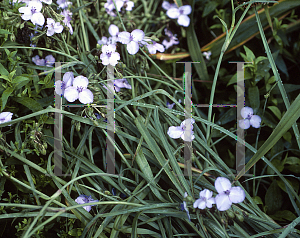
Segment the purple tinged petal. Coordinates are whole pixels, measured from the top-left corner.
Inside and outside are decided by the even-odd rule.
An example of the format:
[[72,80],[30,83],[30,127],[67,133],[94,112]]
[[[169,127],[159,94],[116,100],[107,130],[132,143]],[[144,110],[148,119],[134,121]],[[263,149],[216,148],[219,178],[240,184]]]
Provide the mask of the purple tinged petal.
[[253,109],[250,107],[243,107],[241,110],[241,115],[244,119],[248,118],[249,120],[253,115]]
[[239,120],[239,127],[243,129],[248,129],[250,126],[250,120],[248,119],[241,119],[243,120]]
[[145,36],[145,34],[142,30],[138,29],[133,30],[131,33],[132,38],[133,36],[133,41],[138,42],[143,40]]
[[191,13],[192,9],[190,5],[185,5],[180,7],[179,6],[179,10],[181,14],[185,15],[189,15]]
[[188,16],[184,15],[180,15],[178,18],[178,24],[185,27],[188,27],[190,23],[190,18]]
[[243,202],[246,196],[244,190],[240,187],[236,186],[238,187],[232,187],[230,191],[229,197],[232,203],[238,203]]
[[200,209],[205,209],[206,207],[206,203],[204,199],[198,199],[201,201],[198,202],[198,206],[196,206]]
[[171,8],[166,12],[168,13],[166,13],[169,18],[173,19],[177,19],[179,17],[180,13],[178,8]]
[[171,128],[170,126],[167,133],[171,138],[175,139],[180,138],[184,132],[180,126],[176,127],[175,126],[171,126]]
[[89,82],[87,78],[85,77],[80,75],[80,76],[75,77],[73,83],[73,87],[77,88],[80,87],[87,88]]
[[261,118],[257,115],[253,115],[250,120],[250,125],[255,128],[259,128],[261,123]]
[[89,104],[93,102],[93,93],[88,89],[83,89],[79,94],[79,101],[84,104]]
[[213,192],[207,189],[203,189],[205,190],[201,191],[199,195],[200,195],[200,197],[208,199],[212,197],[213,193]]
[[72,86],[74,78],[73,72],[66,72],[63,77],[63,81],[65,85],[65,87],[69,87]]
[[232,203],[230,200],[228,195],[222,194],[218,194],[215,199],[217,208],[219,211],[223,211],[227,210],[231,207]]
[[55,58],[51,55],[47,55],[45,58],[45,60],[46,66],[51,67],[55,62]]
[[171,8],[171,6],[169,2],[165,1],[163,1],[162,6],[163,9],[167,10]]
[[131,41],[131,42],[127,44],[127,50],[129,54],[134,55],[138,52],[139,48],[139,46],[137,42],[133,41]]
[[222,177],[218,177],[215,181],[215,187],[217,191],[219,194],[223,194],[226,191],[231,189],[231,185],[230,181],[226,178]]
[[0,114],[0,124],[3,123],[10,121],[11,121],[11,120],[13,113],[9,112],[3,112],[1,113]]
[[208,208],[212,208],[212,205],[216,203],[215,200],[215,198],[211,198],[206,201],[206,205]]
[[109,63],[113,66],[115,66],[118,62],[119,59],[120,61],[120,54],[117,52],[113,52],[112,51],[111,56],[109,60]]
[[116,25],[112,24],[110,25],[108,30],[110,35],[112,36],[116,36],[119,32],[119,29]]
[[128,32],[120,32],[118,35],[118,39],[120,43],[124,44],[128,44],[130,41],[130,33]]
[[194,133],[192,130],[190,135],[189,136],[187,132],[187,136],[184,132],[181,136],[181,138],[185,141],[191,141],[195,139]]
[[73,102],[79,98],[79,94],[77,88],[72,86],[67,88],[66,88],[64,92],[64,96],[68,102]]
[[31,22],[34,24],[36,24],[42,26],[43,26],[45,22],[45,19],[42,13],[38,12],[39,13],[34,13],[31,18]]
[[127,11],[131,11],[134,6],[134,2],[130,1],[127,1],[126,4],[127,5],[126,9]]
[[175,103],[169,104],[171,103],[167,102],[167,106],[170,110],[171,109],[174,107]]

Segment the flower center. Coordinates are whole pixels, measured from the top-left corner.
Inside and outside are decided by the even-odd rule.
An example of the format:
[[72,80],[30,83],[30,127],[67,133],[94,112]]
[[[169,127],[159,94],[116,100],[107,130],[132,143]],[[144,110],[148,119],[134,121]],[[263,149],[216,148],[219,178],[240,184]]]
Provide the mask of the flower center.
[[109,57],[110,58],[112,53],[113,52],[108,52],[106,53],[107,57]]
[[227,195],[231,194],[230,193],[229,189],[228,191],[227,189],[224,193]]
[[82,86],[78,87],[80,86],[77,86],[77,89],[80,94],[84,88]]
[[183,15],[184,11],[183,10],[179,10],[180,15]]
[[31,8],[31,13],[34,14],[36,12],[36,8],[34,7]]
[[133,36],[131,34],[129,39],[131,40],[129,41],[133,41]]

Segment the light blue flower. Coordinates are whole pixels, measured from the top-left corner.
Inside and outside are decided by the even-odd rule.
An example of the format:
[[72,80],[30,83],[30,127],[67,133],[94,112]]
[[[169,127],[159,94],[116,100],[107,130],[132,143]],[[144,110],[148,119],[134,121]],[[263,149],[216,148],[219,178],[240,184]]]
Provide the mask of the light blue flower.
[[[3,123],[10,121],[11,121],[13,113],[9,112],[4,112],[0,113],[0,124]],[[9,126],[11,126],[10,124]]]
[[64,96],[68,102],[73,102],[78,99],[79,99],[80,102],[84,104],[89,104],[93,102],[93,94],[88,88],[87,90],[88,83],[89,83],[87,78],[83,76],[78,76],[74,78],[73,82],[73,86],[70,86],[66,88],[64,92]]
[[[79,204],[83,204],[88,203],[98,202],[100,200],[95,200],[91,198],[93,197],[85,195],[81,195],[75,199],[75,202]],[[88,213],[91,209],[91,206],[96,206],[94,205],[86,205],[88,206],[83,206],[83,207]]]
[[127,46],[127,50],[129,54],[133,55],[137,53],[139,49],[139,43],[142,43],[145,35],[143,31],[139,29],[136,29],[131,32],[132,33],[126,32],[120,32],[118,35],[118,39],[122,44],[126,44]]
[[255,128],[259,128],[260,127],[261,119],[258,115],[253,115],[253,109],[250,107],[243,107],[241,111],[241,116],[245,119],[239,120],[239,127],[243,129],[247,129],[251,126],[250,125]]
[[[167,134],[171,137],[171,138],[176,139],[181,137],[184,141],[191,141],[195,138],[193,130],[193,125],[191,124],[195,123],[195,120],[191,118],[191,119],[187,119],[182,122],[181,125],[176,127],[174,126],[169,127]],[[187,124],[189,120],[190,120],[191,126],[191,131],[190,135],[189,132],[186,138],[185,136],[186,126],[186,122]]]
[[226,178],[222,177],[218,177],[215,181],[215,187],[218,193],[218,194],[215,198],[215,203],[216,201],[217,208],[219,211],[223,211],[227,210],[231,207],[232,203],[238,203],[243,202],[246,196],[244,190],[240,187],[233,187],[231,186],[231,182]]
[[205,189],[199,193],[200,198],[195,201],[193,205],[194,208],[205,209],[206,207],[211,208],[212,208],[212,205],[215,204],[215,198],[212,197],[213,193],[213,192],[207,189]]

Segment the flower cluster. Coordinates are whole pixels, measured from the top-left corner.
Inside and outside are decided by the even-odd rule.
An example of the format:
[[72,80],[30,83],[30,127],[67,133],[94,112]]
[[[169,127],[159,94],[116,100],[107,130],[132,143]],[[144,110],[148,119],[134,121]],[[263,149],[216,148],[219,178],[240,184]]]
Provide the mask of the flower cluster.
[[177,19],[178,24],[185,27],[188,27],[190,23],[190,18],[186,15],[188,15],[191,13],[192,9],[190,5],[185,5],[178,8],[176,4],[170,4],[169,2],[165,1],[164,1],[162,5],[162,6],[166,11],[167,9],[167,16],[172,19]]
[[[23,20],[27,21],[29,20],[35,25],[43,26],[45,22],[45,18],[43,14],[41,12],[43,6],[42,3],[43,2],[49,5],[52,4],[52,0],[23,0],[18,2],[23,2],[27,3],[25,7],[21,7],[19,8],[19,12],[23,14],[21,17]],[[72,14],[69,10],[64,10],[72,3],[65,0],[58,0],[57,3],[58,4],[60,8],[64,9],[60,14],[65,17],[63,21],[64,24],[69,28],[70,34],[73,34],[73,29],[70,23]],[[63,31],[63,27],[59,22],[55,22],[52,18],[47,18],[47,23],[46,27],[48,28],[47,32],[47,36],[51,36],[55,33],[60,33]],[[13,0],[14,4],[17,1]]]
[[63,81],[59,80],[55,82],[55,92],[59,95],[64,95],[64,96],[68,102],[73,102],[78,99],[81,103],[85,104],[89,104],[93,102],[93,93],[88,89],[87,88],[89,82],[87,78],[81,75],[74,78],[73,72],[66,72],[63,77]]
[[13,113],[9,112],[3,112],[1,113],[0,114],[0,124],[3,123],[11,121]]
[[[122,7],[125,7],[127,11],[131,11],[134,6],[134,2],[127,0],[115,0],[116,8],[117,6],[117,11],[120,12]],[[107,0],[107,1],[104,5],[105,8],[107,13],[111,16],[115,17],[116,15],[113,11],[115,8],[116,10],[113,0]]]
[[116,47],[117,41],[125,45],[129,54],[134,55],[139,51],[139,47],[143,45],[147,47],[150,54],[155,54],[157,50],[160,52],[164,52],[164,46],[147,38],[145,38],[145,34],[142,30],[138,29],[133,30],[131,33],[124,31],[119,33],[119,29],[115,24],[111,24],[108,29],[110,37],[103,36],[97,43],[102,46],[102,52],[100,56],[103,65],[110,65],[115,66],[120,58],[120,54],[116,51]]
[[253,115],[253,109],[250,107],[243,107],[241,111],[241,116],[245,119],[239,120],[239,124],[240,128],[244,129],[248,129],[250,126],[250,125],[255,128],[259,128],[260,127],[261,119],[258,115]]
[[[81,195],[75,199],[75,202],[79,204],[83,204],[97,202],[100,200],[95,200],[91,198],[93,197],[85,195]],[[94,205],[86,205],[88,206],[83,206],[83,207],[88,213],[91,209],[91,206],[96,206]]]
[[[193,126],[192,124],[195,123],[195,120],[191,118],[191,119],[187,119],[182,122],[181,125],[176,127],[174,126],[169,127],[167,134],[171,137],[171,138],[176,139],[181,137],[184,141],[191,141],[195,138],[193,130]],[[190,134],[188,133],[185,135],[186,133],[184,132],[188,132],[187,130],[186,125],[189,121],[190,120],[191,125],[191,129]]]
[[[213,192],[207,189],[205,189],[199,193],[199,198],[193,203],[193,207],[199,209],[212,208],[213,204],[216,204],[218,210],[221,211],[225,211],[229,209],[231,207],[232,203],[239,203],[243,202],[246,196],[244,190],[240,187],[232,187],[230,181],[226,178],[222,177],[218,177],[215,181],[215,187],[218,193],[214,199],[213,194]],[[187,214],[190,221],[190,216],[186,201],[185,201],[189,195],[185,192],[184,196],[184,200],[182,204],[181,205],[181,210],[186,210]]]
[[40,59],[39,55],[35,55],[37,56],[32,57],[32,63],[33,61],[36,65],[41,66],[53,67],[53,65],[55,62],[55,58],[51,55],[46,56],[45,59]]
[[216,204],[217,208],[219,211],[223,211],[227,210],[231,207],[232,203],[239,203],[244,201],[246,195],[245,194],[244,190],[240,187],[232,187],[230,181],[226,178],[222,177],[218,177],[215,181],[215,187],[218,193],[218,195],[214,198],[212,197],[213,193],[213,192],[207,189],[205,189],[199,193],[200,198],[195,201],[193,205],[194,208],[205,209],[206,207],[211,208],[213,204]]

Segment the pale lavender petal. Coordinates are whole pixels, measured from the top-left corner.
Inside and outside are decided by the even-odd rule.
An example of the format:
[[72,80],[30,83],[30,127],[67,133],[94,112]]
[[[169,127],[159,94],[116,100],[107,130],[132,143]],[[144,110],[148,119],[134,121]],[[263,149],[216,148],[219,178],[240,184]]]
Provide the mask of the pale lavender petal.
[[134,6],[134,2],[130,1],[127,1],[126,4],[127,5],[126,9],[127,11],[131,11]]
[[243,129],[248,129],[250,126],[250,120],[248,119],[241,119],[243,120],[239,120],[239,127]]
[[222,177],[218,177],[215,181],[215,187],[218,193],[221,194],[225,192],[226,191],[231,189],[231,185],[230,181],[226,178]]
[[55,91],[58,95],[62,95],[64,93],[63,86],[63,82],[60,80],[56,81],[55,82]]
[[171,126],[171,128],[170,126],[167,133],[171,138],[175,139],[180,138],[184,132],[180,126],[176,127],[175,126]]
[[36,24],[42,26],[44,25],[45,21],[45,19],[42,13],[38,12],[38,13],[33,14],[31,18],[31,22],[34,24]]
[[215,200],[215,198],[209,198],[208,200],[207,198],[206,205],[208,208],[212,208],[212,205],[216,203]]
[[118,39],[120,43],[124,44],[128,44],[130,41],[130,33],[128,32],[120,32],[118,35]]
[[58,22],[57,21],[54,25],[54,31],[57,33],[61,33],[63,30],[63,26]]
[[184,132],[181,136],[181,138],[185,141],[190,141],[194,140],[195,136],[194,137],[194,133],[192,130],[190,135],[188,135],[188,132],[186,136]]
[[77,90],[78,89],[72,86],[67,88],[66,88],[64,92],[64,96],[68,102],[73,102],[79,98],[79,94]]
[[79,101],[84,104],[89,104],[93,102],[93,93],[88,89],[83,89],[79,94]]
[[72,86],[74,78],[73,72],[66,72],[63,77],[63,81],[65,85],[65,87],[69,87]]
[[45,62],[46,66],[51,67],[55,62],[55,58],[51,55],[47,55],[45,58]]
[[180,15],[178,18],[178,24],[185,27],[188,27],[190,23],[190,18],[188,16],[184,15]]
[[230,192],[229,197],[232,203],[238,203],[243,202],[246,196],[244,190],[240,187],[232,187],[230,190]]
[[199,195],[200,195],[200,197],[208,199],[212,197],[213,193],[213,192],[207,189],[203,189],[205,190],[201,191]]
[[261,123],[261,118],[257,115],[253,115],[250,120],[250,122],[251,126],[255,128],[259,128]]
[[119,29],[116,25],[112,24],[110,25],[108,30],[110,35],[112,36],[116,36],[119,32]]
[[196,208],[197,208],[202,199],[201,198],[197,199],[193,204],[193,207]]
[[145,35],[145,34],[142,30],[138,29],[133,30],[131,33],[132,38],[133,36],[133,41],[138,42],[143,40]]
[[179,12],[184,15],[189,15],[191,13],[192,9],[190,5],[186,5],[179,7]]
[[206,203],[204,199],[201,199],[199,202],[197,207],[200,209],[205,209],[206,207]]
[[244,119],[248,118],[250,119],[253,115],[253,109],[250,107],[243,107],[241,110],[241,115]]
[[168,13],[166,13],[169,18],[173,19],[177,19],[179,16],[180,15],[179,10],[178,8],[171,8],[166,12]]
[[165,1],[163,1],[162,6],[162,8],[166,10],[170,9],[171,5],[169,2]]
[[87,78],[83,76],[80,75],[80,76],[75,77],[73,83],[73,87],[78,88],[87,88],[89,82]]
[[129,54],[133,55],[137,53],[139,49],[139,44],[137,42],[133,41],[131,41],[131,42],[127,44],[127,50]]
[[219,211],[223,211],[227,210],[231,207],[232,203],[229,198],[230,197],[224,194],[218,194],[215,199],[216,204]]
[[113,52],[112,51],[111,56],[109,60],[109,63],[113,66],[115,66],[118,62],[119,59],[120,61],[120,54],[117,52]]

